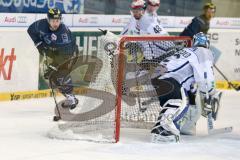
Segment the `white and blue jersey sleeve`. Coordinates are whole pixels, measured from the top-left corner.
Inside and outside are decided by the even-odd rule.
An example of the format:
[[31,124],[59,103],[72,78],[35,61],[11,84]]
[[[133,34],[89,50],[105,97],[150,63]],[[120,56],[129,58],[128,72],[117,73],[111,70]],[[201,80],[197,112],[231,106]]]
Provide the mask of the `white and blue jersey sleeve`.
[[[212,69],[213,63],[212,65],[213,59],[212,54],[210,50],[200,47],[196,47],[198,48],[186,48],[177,52],[176,54],[166,59],[162,62],[161,63],[166,69],[167,71],[158,79],[173,78],[179,82],[182,86],[184,88],[188,91],[190,91],[191,87],[194,83],[198,83],[199,87],[200,87],[200,91],[205,92],[206,90],[205,91],[206,85],[205,87],[206,80],[207,82],[209,91],[213,90],[214,88],[214,75]],[[204,79],[204,72],[206,72],[208,76],[207,75],[207,80]]]

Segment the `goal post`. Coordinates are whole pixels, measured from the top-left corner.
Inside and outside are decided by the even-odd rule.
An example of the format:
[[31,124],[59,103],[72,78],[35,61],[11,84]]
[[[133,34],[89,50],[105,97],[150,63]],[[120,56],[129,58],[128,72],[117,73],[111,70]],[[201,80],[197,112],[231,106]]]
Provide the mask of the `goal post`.
[[116,115],[116,122],[115,137],[116,143],[120,140],[120,136],[121,120],[120,122],[121,114],[121,110],[122,92],[122,87],[123,77],[124,71],[123,73],[124,67],[124,52],[126,43],[132,42],[147,41],[151,42],[152,41],[180,41],[185,42],[185,46],[183,47],[190,47],[191,45],[191,38],[186,36],[122,36],[120,40],[118,46],[119,44],[119,62],[122,62],[118,64],[118,70],[119,68],[118,77],[117,95]]

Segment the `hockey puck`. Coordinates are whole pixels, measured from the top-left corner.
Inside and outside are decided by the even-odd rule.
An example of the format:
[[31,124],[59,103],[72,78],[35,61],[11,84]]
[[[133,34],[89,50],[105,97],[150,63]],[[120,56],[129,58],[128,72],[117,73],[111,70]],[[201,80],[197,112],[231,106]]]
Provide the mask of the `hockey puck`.
[[53,121],[58,121],[62,118],[59,116],[54,116],[53,119]]

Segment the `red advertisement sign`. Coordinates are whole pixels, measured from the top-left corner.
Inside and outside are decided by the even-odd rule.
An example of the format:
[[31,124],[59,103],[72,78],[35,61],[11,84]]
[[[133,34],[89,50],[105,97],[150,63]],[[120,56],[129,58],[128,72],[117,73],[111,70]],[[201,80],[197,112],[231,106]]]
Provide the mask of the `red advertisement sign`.
[[12,69],[13,67],[13,62],[16,61],[16,55],[14,53],[15,49],[13,48],[12,47],[10,55],[7,55],[5,52],[4,48],[1,49],[0,58],[0,79],[7,80],[11,80]]

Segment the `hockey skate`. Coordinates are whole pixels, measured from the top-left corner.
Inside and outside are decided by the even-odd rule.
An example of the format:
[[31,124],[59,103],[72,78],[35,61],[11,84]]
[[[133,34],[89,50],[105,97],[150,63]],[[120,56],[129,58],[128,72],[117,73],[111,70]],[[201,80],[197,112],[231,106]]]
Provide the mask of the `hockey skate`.
[[172,134],[171,132],[166,130],[161,127],[157,128],[154,128],[151,132],[151,142],[154,143],[161,143],[165,142],[166,143],[179,142],[179,140],[180,136]]
[[64,108],[68,108],[72,110],[72,109],[76,108],[76,107],[78,103],[78,99],[72,94],[67,94],[65,95],[66,99],[62,104],[63,109]]

